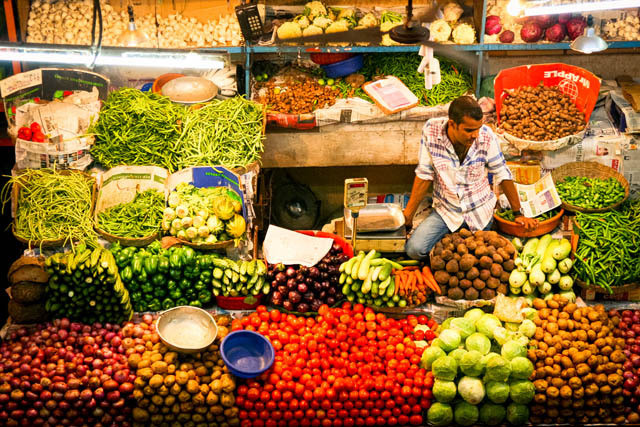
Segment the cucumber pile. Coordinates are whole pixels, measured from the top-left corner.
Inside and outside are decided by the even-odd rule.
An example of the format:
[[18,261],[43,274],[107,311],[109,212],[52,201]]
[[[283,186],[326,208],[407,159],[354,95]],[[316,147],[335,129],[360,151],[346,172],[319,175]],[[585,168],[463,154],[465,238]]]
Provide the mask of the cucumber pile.
[[381,307],[407,307],[407,300],[397,294],[395,282],[392,273],[393,269],[401,270],[404,266],[394,261],[381,257],[377,251],[372,250],[366,254],[362,251],[348,261],[340,265],[339,269],[341,273],[339,282],[342,287],[342,292],[350,302],[354,302]]
[[58,253],[46,259],[45,268],[50,276],[46,289],[46,297],[45,310],[54,318],[66,317],[72,320],[90,324],[95,322],[104,323],[120,323],[131,319],[133,311],[128,292],[121,280],[115,260],[111,252],[101,247],[91,249],[82,244],[75,247],[75,252]]
[[250,261],[240,260],[236,261],[226,258],[213,258],[213,263],[214,267],[212,275],[213,294],[216,296],[220,295],[228,297],[246,296],[250,294],[256,296],[262,293],[266,295],[270,292],[270,284],[265,282],[265,276],[267,272],[267,267],[263,261],[259,259]]

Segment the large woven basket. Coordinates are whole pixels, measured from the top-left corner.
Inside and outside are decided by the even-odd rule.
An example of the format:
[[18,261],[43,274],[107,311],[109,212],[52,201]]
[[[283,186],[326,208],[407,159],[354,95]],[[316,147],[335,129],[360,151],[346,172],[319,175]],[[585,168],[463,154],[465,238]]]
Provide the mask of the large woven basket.
[[596,209],[584,208],[563,202],[562,207],[566,210],[574,212],[583,212],[588,213],[605,212],[620,206],[629,196],[629,184],[623,175],[611,168],[596,162],[570,162],[552,171],[552,175],[553,179],[556,184],[563,181],[567,177],[581,177],[607,179],[613,177],[621,184],[625,191],[625,195],[622,200],[607,207]]

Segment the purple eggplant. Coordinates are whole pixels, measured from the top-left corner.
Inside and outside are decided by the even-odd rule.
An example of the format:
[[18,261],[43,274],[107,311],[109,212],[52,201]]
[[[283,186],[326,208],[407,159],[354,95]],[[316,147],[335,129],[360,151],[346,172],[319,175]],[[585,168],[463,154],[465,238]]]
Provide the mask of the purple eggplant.
[[288,299],[294,304],[296,304],[300,302],[302,298],[300,294],[296,291],[290,291],[288,294]]
[[297,286],[297,289],[299,293],[304,294],[308,291],[308,287],[307,284],[303,283],[299,283]]
[[296,307],[296,311],[301,313],[305,313],[310,311],[310,305],[306,303],[299,303]]

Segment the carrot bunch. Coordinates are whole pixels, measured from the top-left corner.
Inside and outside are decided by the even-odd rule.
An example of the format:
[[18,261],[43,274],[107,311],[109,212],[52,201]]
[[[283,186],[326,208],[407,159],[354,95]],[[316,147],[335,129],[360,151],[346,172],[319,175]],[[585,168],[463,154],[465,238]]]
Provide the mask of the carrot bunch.
[[405,298],[410,305],[421,305],[425,303],[430,292],[441,294],[441,290],[428,266],[421,267],[415,266],[407,266],[400,270],[392,270],[395,282],[395,293]]

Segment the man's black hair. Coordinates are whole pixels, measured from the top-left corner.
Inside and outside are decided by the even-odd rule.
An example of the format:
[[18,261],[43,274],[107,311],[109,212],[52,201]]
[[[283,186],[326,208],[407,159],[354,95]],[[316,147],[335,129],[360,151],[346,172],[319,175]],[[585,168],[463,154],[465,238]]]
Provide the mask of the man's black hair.
[[475,120],[482,120],[483,116],[482,109],[475,99],[469,96],[461,96],[451,102],[448,112],[448,117],[457,124],[462,123],[464,117],[469,117]]

